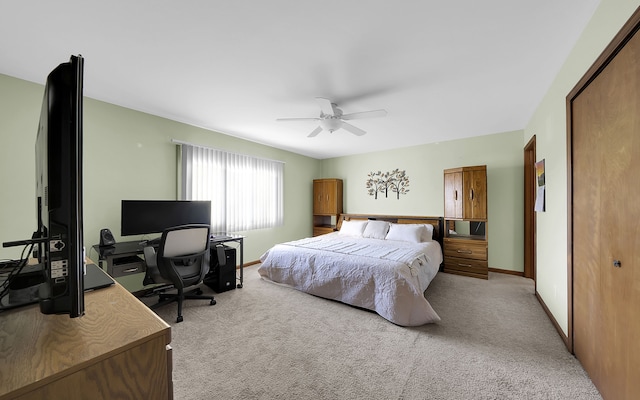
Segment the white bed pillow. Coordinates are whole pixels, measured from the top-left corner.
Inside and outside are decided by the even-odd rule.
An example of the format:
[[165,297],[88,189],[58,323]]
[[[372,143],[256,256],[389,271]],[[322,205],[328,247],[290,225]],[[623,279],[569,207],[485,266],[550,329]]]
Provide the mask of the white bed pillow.
[[362,236],[366,238],[371,238],[384,240],[386,236],[390,226],[389,222],[385,221],[369,220],[363,233]]
[[426,242],[433,241],[433,236],[434,226],[430,224],[424,224],[425,229],[423,233],[422,240],[422,242]]
[[418,224],[391,224],[388,232],[385,238],[387,240],[393,240],[409,242],[414,243],[418,243],[422,242],[423,236],[426,229],[424,225]]
[[362,237],[364,231],[368,221],[355,220],[357,221],[343,221],[340,229],[338,233],[341,235],[352,236]]

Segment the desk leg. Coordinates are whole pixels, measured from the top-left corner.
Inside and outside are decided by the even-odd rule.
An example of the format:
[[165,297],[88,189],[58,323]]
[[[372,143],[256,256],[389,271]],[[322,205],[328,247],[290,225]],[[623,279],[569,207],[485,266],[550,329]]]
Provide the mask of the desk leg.
[[237,283],[237,288],[242,288],[243,286],[243,239],[241,239],[240,242],[240,280],[238,284]]

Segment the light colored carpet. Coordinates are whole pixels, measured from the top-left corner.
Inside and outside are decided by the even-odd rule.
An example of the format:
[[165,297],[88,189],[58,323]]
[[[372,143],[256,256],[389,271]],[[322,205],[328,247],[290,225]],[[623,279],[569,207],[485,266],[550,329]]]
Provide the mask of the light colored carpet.
[[491,272],[489,281],[439,273],[427,290],[426,297],[442,318],[441,322],[414,328],[398,327],[374,313],[313,296],[260,279],[256,265],[245,269],[245,287],[215,295],[218,303],[210,307],[207,301],[190,300],[185,303],[183,323],[175,324],[176,303],[161,307],[156,312],[172,326],[174,396],[176,400],[203,399],[568,399],[601,399],[599,394],[578,362],[568,351],[535,297],[532,280]]

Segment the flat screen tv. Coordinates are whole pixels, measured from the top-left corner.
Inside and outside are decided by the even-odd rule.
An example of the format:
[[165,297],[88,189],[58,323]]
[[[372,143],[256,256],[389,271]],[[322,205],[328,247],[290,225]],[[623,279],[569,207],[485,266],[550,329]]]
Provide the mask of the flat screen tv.
[[188,224],[211,224],[211,201],[205,201],[157,200],[122,200],[121,205],[121,235],[124,236],[160,233],[166,229],[171,227]]
[[71,318],[84,315],[84,283],[83,200],[83,70],[84,60],[82,56],[71,56],[70,61],[59,65],[47,76],[36,142],[36,202],[38,227],[34,237],[40,238],[38,256],[44,267],[45,283],[40,286],[40,311],[46,314],[69,314]]

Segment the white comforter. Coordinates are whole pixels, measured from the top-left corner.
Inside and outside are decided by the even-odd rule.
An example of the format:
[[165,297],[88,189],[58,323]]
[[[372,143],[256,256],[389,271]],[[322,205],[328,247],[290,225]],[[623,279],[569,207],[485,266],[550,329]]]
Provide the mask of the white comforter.
[[437,241],[419,243],[352,237],[333,233],[325,235],[279,244],[267,251],[260,259],[262,263],[258,270],[263,278],[293,287],[301,291],[374,311],[391,322],[403,326],[416,326],[439,321],[439,317],[425,298],[424,292],[436,274],[442,259],[442,249]]

